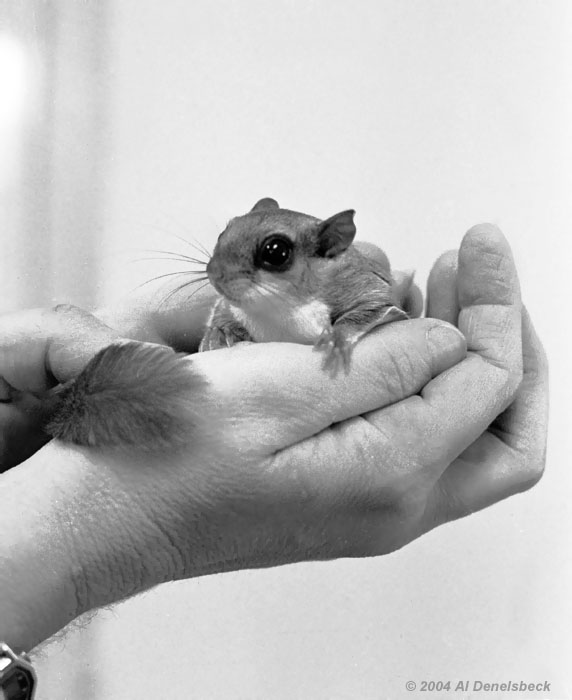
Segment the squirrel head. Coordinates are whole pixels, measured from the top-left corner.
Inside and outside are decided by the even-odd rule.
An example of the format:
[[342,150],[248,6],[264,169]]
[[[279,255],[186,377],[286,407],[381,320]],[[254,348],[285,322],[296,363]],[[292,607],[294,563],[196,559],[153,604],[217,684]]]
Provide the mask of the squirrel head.
[[342,255],[352,243],[356,233],[353,210],[346,210],[324,220],[301,213],[281,208],[274,199],[265,198],[258,201],[247,214],[232,219],[219,237],[206,271],[213,286],[232,303],[244,308],[268,301],[286,301],[285,296],[295,300],[309,295],[315,277],[312,273],[320,269],[330,261]]

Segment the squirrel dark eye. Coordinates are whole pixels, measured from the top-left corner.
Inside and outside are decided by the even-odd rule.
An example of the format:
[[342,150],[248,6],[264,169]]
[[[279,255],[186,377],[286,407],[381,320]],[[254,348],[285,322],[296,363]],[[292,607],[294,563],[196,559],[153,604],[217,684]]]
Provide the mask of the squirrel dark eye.
[[294,245],[292,241],[286,237],[281,235],[272,235],[265,239],[262,243],[257,253],[255,262],[257,267],[270,271],[283,271],[289,268],[292,262]]

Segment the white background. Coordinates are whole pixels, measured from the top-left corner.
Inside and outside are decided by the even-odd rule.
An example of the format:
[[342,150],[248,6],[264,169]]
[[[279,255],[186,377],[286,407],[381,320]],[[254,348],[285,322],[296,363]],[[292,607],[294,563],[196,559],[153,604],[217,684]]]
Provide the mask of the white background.
[[[79,644],[72,663],[86,674],[94,697],[127,700],[144,697],[292,699],[441,697],[438,693],[416,694],[405,691],[406,680],[551,681],[552,692],[536,695],[512,693],[510,697],[572,698],[571,652],[570,480],[570,236],[572,232],[572,4],[555,0],[372,0],[184,1],[121,0],[109,6],[107,29],[105,151],[100,237],[97,241],[99,301],[108,303],[150,275],[155,267],[130,265],[138,247],[186,248],[172,234],[191,236],[210,246],[231,216],[247,211],[259,197],[272,196],[286,207],[325,218],[342,209],[355,208],[359,237],[382,245],[396,267],[415,267],[421,284],[438,254],[457,245],[468,227],[485,219],[501,226],[513,246],[521,276],[524,299],[550,355],[552,379],[551,426],[547,475],[534,489],[465,520],[438,529],[399,552],[380,559],[299,565],[261,572],[244,572],[165,586],[107,612],[88,628],[88,652]],[[54,669],[65,645],[53,645],[41,665]],[[65,698],[55,677],[49,698]],[[473,697],[505,697],[481,692]],[[453,692],[442,697],[469,697]]]

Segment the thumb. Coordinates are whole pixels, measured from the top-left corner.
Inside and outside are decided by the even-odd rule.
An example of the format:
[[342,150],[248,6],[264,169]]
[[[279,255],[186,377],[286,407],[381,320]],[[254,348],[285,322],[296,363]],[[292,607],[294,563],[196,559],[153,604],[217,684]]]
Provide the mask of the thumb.
[[38,393],[43,394],[47,389],[76,375],[96,352],[110,343],[117,337],[116,333],[89,314],[73,307],[56,307],[55,310],[38,309],[2,315],[0,321],[0,473],[26,460],[49,439],[42,427],[45,402],[33,395]]
[[37,309],[9,314],[0,317],[0,375],[10,386],[19,391],[42,392],[77,375],[93,355],[101,349],[119,338],[119,334],[87,312],[75,307],[64,305],[51,309]]
[[353,352],[350,371],[333,377],[322,369],[322,357],[309,346],[286,343],[270,343],[242,345],[192,356],[192,366],[206,379],[201,423],[216,426],[219,437],[224,436],[225,448],[259,457],[266,456],[317,433],[333,424],[389,405],[417,393],[434,377],[463,359],[466,354],[466,343],[461,333],[451,325],[432,319],[415,319],[387,325],[370,334],[358,343]]

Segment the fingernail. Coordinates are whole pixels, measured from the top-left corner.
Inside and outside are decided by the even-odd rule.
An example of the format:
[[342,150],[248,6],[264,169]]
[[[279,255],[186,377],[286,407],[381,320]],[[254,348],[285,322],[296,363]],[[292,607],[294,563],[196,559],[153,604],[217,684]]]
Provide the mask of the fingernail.
[[438,354],[453,350],[461,349],[466,350],[466,337],[454,326],[444,322],[430,328],[427,332],[426,336],[428,345],[434,354]]

